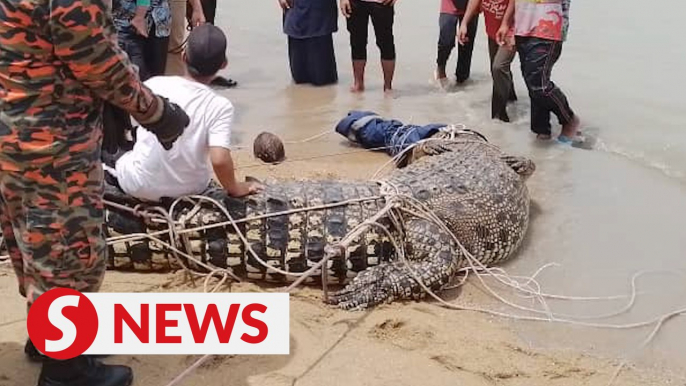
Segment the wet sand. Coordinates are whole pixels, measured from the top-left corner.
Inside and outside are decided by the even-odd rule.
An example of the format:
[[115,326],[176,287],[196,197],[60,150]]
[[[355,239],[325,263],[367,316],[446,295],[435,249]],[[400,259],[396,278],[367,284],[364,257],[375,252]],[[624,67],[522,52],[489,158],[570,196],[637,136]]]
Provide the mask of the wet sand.
[[[350,109],[370,110],[407,123],[462,123],[487,135],[490,141],[513,153],[530,155],[539,167],[529,184],[534,202],[531,227],[526,243],[506,268],[510,274],[530,275],[546,263],[560,263],[537,277],[547,293],[581,296],[629,295],[632,274],[646,270],[665,270],[638,279],[640,295],[631,311],[600,322],[622,324],[643,321],[684,306],[686,261],[686,209],[683,156],[686,152],[685,124],[675,90],[682,89],[686,79],[673,70],[684,66],[683,45],[675,46],[664,39],[677,30],[674,18],[684,12],[661,12],[653,29],[634,29],[643,12],[640,6],[628,5],[620,16],[610,13],[620,2],[612,0],[592,6],[585,2],[573,5],[570,37],[554,75],[587,125],[600,128],[598,149],[591,151],[537,145],[528,129],[528,103],[517,60],[512,64],[519,100],[511,110],[512,125],[489,120],[491,87],[485,36],[480,28],[470,82],[449,92],[439,91],[432,83],[439,3],[399,2],[397,16],[398,63],[395,99],[383,98],[377,52],[370,34],[367,92],[360,96],[348,93],[350,75],[348,37],[342,17],[336,40],[340,85],[325,88],[297,87],[290,84],[285,37],[281,34],[279,10],[275,2],[224,1],[219,5],[218,24],[228,30],[230,68],[223,74],[238,80],[239,88],[222,92],[234,102],[237,115],[234,142],[247,147],[261,130],[269,130],[292,142],[332,129]],[[344,312],[322,306],[317,289],[305,289],[292,296],[291,312],[292,356],[216,357],[181,384],[186,385],[419,385],[607,385],[619,363],[628,358],[630,364],[614,385],[686,385],[686,316],[670,320],[652,343],[637,355],[631,355],[651,331],[651,327],[632,330],[594,329],[548,323],[515,321],[472,312],[447,310],[431,302],[391,304],[367,313]],[[240,176],[295,178],[367,178],[388,159],[386,155],[365,152],[299,161],[295,159],[357,151],[338,135],[333,133],[311,142],[286,145],[288,162],[278,166],[258,166],[247,150],[237,151]],[[4,311],[0,316],[0,386],[33,384],[39,369],[25,360],[21,351],[25,337],[23,306],[12,273],[5,267],[0,269],[0,297]],[[194,357],[167,356],[114,357],[108,361],[133,365],[139,385],[164,385],[194,361]],[[108,272],[103,291],[202,291],[181,282],[178,275],[148,275]],[[622,309],[628,299],[591,302],[549,302],[555,312],[597,316]],[[448,300],[513,313],[471,281],[463,290],[441,294]],[[659,49],[673,53],[662,61],[649,60]],[[501,288],[500,292],[524,305],[534,305]],[[265,290],[255,285],[240,285],[231,290]],[[649,42],[643,55],[634,43]],[[685,5],[673,0],[671,6],[681,10]],[[611,30],[606,16],[613,14]],[[454,65],[455,52],[448,65]]]

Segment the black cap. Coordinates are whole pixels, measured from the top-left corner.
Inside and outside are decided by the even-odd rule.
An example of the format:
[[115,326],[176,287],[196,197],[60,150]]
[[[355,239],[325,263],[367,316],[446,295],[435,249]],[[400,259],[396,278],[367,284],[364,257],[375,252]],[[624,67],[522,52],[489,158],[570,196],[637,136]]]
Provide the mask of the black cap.
[[190,74],[196,76],[213,76],[219,71],[226,60],[227,38],[221,29],[209,23],[206,23],[194,28],[189,34],[186,47],[186,63]]

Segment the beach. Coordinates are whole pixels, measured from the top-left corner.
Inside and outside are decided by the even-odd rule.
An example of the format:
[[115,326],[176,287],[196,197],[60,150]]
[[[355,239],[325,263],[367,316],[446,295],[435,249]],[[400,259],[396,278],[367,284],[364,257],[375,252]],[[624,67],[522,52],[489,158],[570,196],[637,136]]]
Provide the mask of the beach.
[[[511,124],[489,120],[491,84],[483,20],[477,35],[471,80],[446,92],[433,83],[438,25],[438,1],[398,1],[395,33],[398,53],[394,98],[384,97],[376,47],[371,33],[366,93],[356,96],[347,91],[351,81],[347,30],[342,16],[335,38],[340,84],[322,89],[290,84],[286,38],[281,32],[280,9],[275,1],[223,0],[218,7],[217,23],[229,36],[229,67],[222,73],[240,82],[237,88],[221,91],[237,108],[233,138],[240,177],[369,179],[390,157],[356,148],[341,136],[332,132],[310,141],[301,141],[329,130],[351,110],[373,111],[387,118],[415,124],[441,123],[462,125],[485,134],[491,142],[511,153],[528,155],[538,167],[528,183],[533,203],[531,225],[523,246],[503,268],[511,275],[529,276],[550,263],[536,278],[545,293],[572,297],[617,297],[612,300],[548,300],[553,311],[579,316],[618,315],[592,321],[616,326],[612,328],[592,328],[553,322],[531,322],[470,311],[446,309],[434,301],[398,302],[365,312],[347,312],[323,305],[318,288],[302,288],[291,295],[291,356],[214,356],[179,385],[590,385],[607,386],[621,363],[626,363],[613,385],[686,385],[686,315],[670,319],[646,346],[635,352],[656,327],[622,328],[630,324],[653,320],[674,310],[686,308],[686,141],[683,97],[676,92],[686,87],[686,77],[679,71],[686,63],[686,45],[673,43],[686,5],[678,0],[667,0],[665,9],[650,19],[650,28],[635,28],[645,11],[645,4],[615,0],[572,3],[570,34],[552,78],[563,88],[585,127],[597,133],[597,148],[588,150],[537,144],[529,130],[529,102],[517,59],[512,63],[518,100],[510,110]],[[0,266],[0,386],[34,384],[40,367],[24,359],[25,309],[9,265]],[[186,282],[182,273],[144,274],[108,272],[101,292],[200,292],[203,286]],[[106,362],[128,364],[135,370],[135,385],[164,386],[193,362],[197,356],[110,357]],[[448,302],[515,315],[525,315],[494,298],[472,277],[463,289],[440,293]],[[287,162],[267,167],[251,156],[253,138],[266,129],[286,141]],[[522,299],[511,289],[493,285],[498,293],[524,306],[535,306],[534,299]],[[244,283],[233,285],[230,291],[270,291],[270,287]],[[635,274],[637,295],[632,303],[632,278]],[[455,51],[447,67],[454,70]]]

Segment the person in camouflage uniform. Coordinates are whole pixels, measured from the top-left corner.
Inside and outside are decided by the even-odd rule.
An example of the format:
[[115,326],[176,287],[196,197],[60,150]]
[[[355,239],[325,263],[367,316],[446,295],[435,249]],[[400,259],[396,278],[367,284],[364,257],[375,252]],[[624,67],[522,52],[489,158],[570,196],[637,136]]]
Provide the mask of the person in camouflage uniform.
[[[103,172],[100,159],[103,131],[102,110],[105,101],[128,112],[145,128],[156,134],[162,146],[168,150],[189,123],[188,116],[177,106],[154,94],[143,85],[125,53],[118,46],[113,23],[103,0],[0,0],[0,225],[18,280],[20,294],[26,298],[28,307],[43,293],[55,287],[68,287],[84,292],[98,291],[105,273],[106,243],[104,235]],[[90,357],[82,356],[66,361],[53,360],[41,355],[43,365],[38,382],[40,386],[85,385],[94,386],[130,385],[133,377],[129,367],[104,365]],[[32,345],[27,341],[27,355]]]

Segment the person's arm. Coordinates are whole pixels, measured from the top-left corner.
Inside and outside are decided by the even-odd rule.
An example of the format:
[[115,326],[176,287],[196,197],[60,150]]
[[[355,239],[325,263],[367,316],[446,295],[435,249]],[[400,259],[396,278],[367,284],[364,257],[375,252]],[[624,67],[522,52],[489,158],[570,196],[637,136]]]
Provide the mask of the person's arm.
[[191,20],[188,21],[192,28],[193,28],[205,23],[206,21],[202,5],[201,0],[188,0],[191,5],[192,12],[191,13]]
[[503,45],[507,43],[507,36],[510,29],[513,23],[514,10],[515,0],[509,0],[508,6],[502,21],[500,29],[497,31],[496,40],[498,44]]
[[284,11],[290,9],[292,5],[291,0],[278,0],[280,6]]
[[153,94],[140,80],[126,53],[119,47],[112,20],[100,6],[101,2],[97,0],[51,0],[51,14],[50,27],[56,56],[66,64],[78,81],[90,89],[99,97],[127,111],[139,122],[147,122],[153,115],[161,114],[159,101]]
[[339,0],[339,5],[341,12],[344,17],[349,18],[352,14],[352,6],[350,2],[350,0]]
[[223,147],[210,147],[210,161],[216,176],[222,186],[231,197],[241,197],[261,191],[261,185],[251,182],[238,182],[235,177],[234,164],[232,159],[230,150]]
[[211,124],[208,131],[208,135],[209,157],[216,176],[221,185],[228,194],[233,197],[240,197],[257,192],[262,188],[260,184],[244,182],[238,182],[235,177],[234,164],[230,151],[231,135],[234,113],[234,109],[230,102],[226,102],[226,104],[213,113],[211,110],[203,112]]
[[482,0],[469,0],[465,13],[464,18],[461,24],[467,24],[471,21],[474,16],[474,15],[478,13],[481,5],[482,4]]
[[139,34],[145,37],[148,37],[148,31],[146,17],[148,11],[150,6],[150,0],[136,0],[136,11],[134,16],[131,21],[131,24]]
[[188,125],[188,117],[181,109],[156,95],[143,84],[125,52],[119,47],[112,19],[105,9],[102,0],[50,0],[50,29],[55,55],[66,64],[77,80],[100,98],[130,113],[132,117],[144,127],[155,133],[162,144],[168,149]]
[[458,35],[458,40],[460,44],[466,44],[468,41],[468,30],[467,26],[471,20],[480,8],[482,0],[469,0],[465,13],[463,21],[460,24]]

